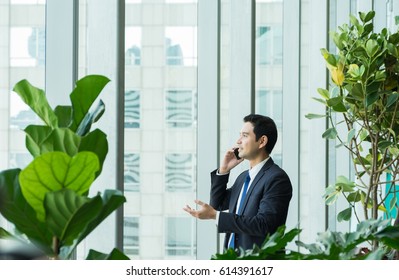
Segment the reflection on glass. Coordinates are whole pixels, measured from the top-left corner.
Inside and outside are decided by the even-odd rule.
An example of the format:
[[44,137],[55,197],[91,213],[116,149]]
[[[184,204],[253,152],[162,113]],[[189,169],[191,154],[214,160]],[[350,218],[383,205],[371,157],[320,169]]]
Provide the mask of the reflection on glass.
[[10,66],[15,67],[33,67],[39,65],[44,65],[45,59],[45,28],[27,27],[12,27],[10,31]]
[[261,65],[274,64],[282,64],[282,26],[261,26],[257,28],[256,45],[257,63]]
[[196,65],[197,49],[197,31],[196,27],[165,27],[165,45],[166,65],[175,65],[194,66]]
[[124,217],[124,243],[123,252],[131,258],[135,256],[139,255],[139,218],[137,217]]
[[266,115],[272,117],[275,122],[277,127],[280,128],[282,127],[282,90],[265,90],[261,89],[263,90],[258,90],[257,98],[257,111],[259,114]]
[[264,1],[256,0],[257,15],[256,22],[256,54],[256,81],[255,112],[264,115],[271,117],[275,121],[278,131],[278,139],[272,155],[273,159],[278,165],[282,166],[282,151],[283,119],[283,87],[282,82],[283,46],[283,0],[272,0]]
[[169,127],[173,128],[177,128],[192,127],[193,122],[196,118],[195,113],[195,107],[194,100],[193,91],[185,90],[170,90],[166,92],[166,121]]
[[134,90],[130,90],[130,91],[125,92],[125,128],[139,128],[140,126],[140,95],[139,91]]
[[125,192],[138,192],[140,187],[140,172],[139,174],[140,167],[140,156],[137,154],[125,154],[124,157],[124,188]]
[[166,157],[166,171],[165,169],[166,175],[166,190],[170,192],[187,191],[192,191],[192,186],[194,185],[193,178],[193,156],[190,154],[167,154]]
[[139,27],[126,27],[125,30],[125,64],[126,66],[131,65],[140,65],[141,63],[141,28]]

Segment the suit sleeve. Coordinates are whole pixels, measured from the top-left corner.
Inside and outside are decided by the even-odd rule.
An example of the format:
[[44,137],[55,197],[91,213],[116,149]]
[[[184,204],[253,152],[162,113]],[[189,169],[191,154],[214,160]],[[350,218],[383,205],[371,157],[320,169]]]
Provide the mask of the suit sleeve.
[[218,175],[216,174],[217,170],[214,170],[211,174],[211,184],[210,201],[210,205],[215,209],[218,211],[222,211],[227,210],[229,206],[229,202],[231,193],[231,189],[227,189],[227,185],[229,177],[229,174],[223,175]]
[[251,194],[251,199],[243,213],[239,216],[234,213],[229,213],[221,212],[219,217],[218,230],[220,232],[232,232],[251,235],[254,236],[265,236],[269,233],[271,234],[275,232],[278,227],[285,224],[290,200],[292,196],[292,185],[286,173],[280,169],[262,181],[261,186]]

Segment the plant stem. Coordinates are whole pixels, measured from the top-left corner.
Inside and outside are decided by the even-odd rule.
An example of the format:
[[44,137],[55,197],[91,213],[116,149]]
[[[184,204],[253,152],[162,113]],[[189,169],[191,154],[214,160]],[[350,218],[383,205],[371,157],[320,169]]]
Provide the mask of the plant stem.
[[59,259],[59,252],[60,254],[59,247],[59,239],[55,236],[54,235],[52,241],[52,245],[53,251],[55,256],[54,257],[55,259]]

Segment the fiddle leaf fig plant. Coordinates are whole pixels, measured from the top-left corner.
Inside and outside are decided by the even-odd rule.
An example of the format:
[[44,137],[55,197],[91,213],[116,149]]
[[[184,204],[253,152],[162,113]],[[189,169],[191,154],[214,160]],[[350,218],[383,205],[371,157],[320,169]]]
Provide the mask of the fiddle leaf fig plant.
[[[126,201],[122,193],[116,190],[107,190],[94,196],[89,197],[91,185],[100,174],[108,151],[107,135],[100,129],[91,130],[91,126],[100,119],[105,110],[105,104],[100,100],[97,106],[92,106],[110,79],[100,75],[88,75],[77,82],[74,91],[70,94],[71,106],[58,106],[53,110],[50,106],[43,90],[35,87],[26,80],[22,80],[15,85],[14,90],[21,98],[39,117],[45,123],[41,125],[29,125],[25,128],[26,138],[26,147],[33,157],[33,161],[23,169],[17,168],[6,170],[0,173],[0,191],[2,199],[0,209],[2,216],[12,223],[20,234],[13,237],[26,240],[36,246],[50,258],[63,259],[69,259],[77,245],[86,237],[106,218]],[[90,252],[88,259],[97,256],[101,259],[129,259],[121,252],[114,248],[111,254],[96,253]],[[3,237],[13,235],[4,229],[0,228]]]
[[[330,127],[323,133],[322,137],[329,140],[336,140],[339,145],[345,147],[351,156],[355,178],[338,177],[336,183],[326,187],[325,198],[327,204],[333,204],[339,196],[344,196],[348,203],[348,208],[338,214],[338,220],[349,220],[354,214],[358,222],[369,219],[376,219],[383,214],[389,218],[394,218],[392,210],[398,207],[397,200],[398,190],[396,186],[399,180],[399,95],[398,91],[399,79],[399,32],[391,33],[385,28],[378,33],[374,32],[373,19],[375,15],[374,10],[367,13],[360,12],[358,17],[350,16],[350,25],[344,24],[331,34],[336,47],[336,51],[321,50],[331,77],[331,85],[327,88],[319,88],[318,92],[321,98],[315,98],[326,107],[326,115],[307,114],[308,119],[319,118],[327,118]],[[362,210],[358,211],[356,205],[360,204]]]
[[46,196],[49,192],[54,192],[65,189],[73,190],[78,195],[82,195],[86,194],[95,178],[95,173],[99,167],[99,162],[97,156],[91,152],[82,152],[78,153],[72,158],[63,152],[48,152],[34,159],[19,175],[19,181],[21,185],[21,190],[23,195],[27,201],[34,209],[40,221],[44,221],[45,217],[44,201]]

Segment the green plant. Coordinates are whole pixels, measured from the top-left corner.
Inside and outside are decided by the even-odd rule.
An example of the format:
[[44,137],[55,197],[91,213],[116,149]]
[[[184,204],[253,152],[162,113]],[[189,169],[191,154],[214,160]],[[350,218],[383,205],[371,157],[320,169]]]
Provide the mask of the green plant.
[[[275,233],[267,237],[261,247],[255,245],[252,249],[243,251],[242,248],[238,253],[232,249],[228,249],[223,253],[212,256],[212,260],[363,260],[367,259],[380,260],[388,257],[393,259],[397,259],[397,250],[399,250],[399,225],[392,226],[390,220],[385,220],[381,219],[375,220],[370,219],[362,222],[357,225],[357,231],[346,233],[328,231],[319,233],[315,243],[307,244],[295,240],[295,244],[303,250],[285,250],[286,246],[300,234],[301,230],[295,228],[285,233],[285,226],[281,226]],[[376,251],[370,251],[362,247],[363,242],[372,242],[377,240],[381,245]]]
[[[343,24],[337,32],[331,32],[332,38],[337,48],[337,54],[332,53],[325,49],[321,51],[331,75],[332,84],[327,89],[319,88],[318,92],[322,98],[315,98],[326,107],[326,115],[307,114],[307,118],[327,118],[330,127],[323,133],[322,137],[331,140],[335,140],[349,151],[356,177],[354,181],[342,176],[338,177],[336,183],[327,187],[325,194],[326,203],[330,205],[336,201],[340,195],[344,195],[350,206],[338,214],[338,220],[349,220],[353,212],[359,222],[365,219],[377,219],[381,210],[390,218],[394,218],[391,213],[397,206],[397,186],[399,171],[399,99],[398,87],[399,79],[399,32],[391,33],[385,28],[379,33],[373,32],[373,19],[376,13],[373,11],[366,13],[359,12],[359,19],[352,15],[350,17],[351,25]],[[360,216],[355,207],[360,202],[363,216]]]
[[[99,120],[105,110],[105,104],[100,100],[94,110],[90,111],[92,105],[108,82],[108,78],[98,75],[89,75],[77,81],[76,86],[70,95],[71,106],[58,106],[53,110],[48,103],[44,91],[31,85],[28,81],[24,80],[17,83],[13,89],[44,123],[44,125],[30,125],[25,128],[26,138],[26,147],[33,157],[32,162],[22,170],[18,168],[6,170],[0,173],[0,191],[2,199],[0,207],[1,214],[15,226],[20,235],[13,237],[26,240],[34,244],[50,258],[69,259],[76,246],[96,228],[106,217],[123,204],[126,200],[122,193],[116,190],[105,190],[104,193],[89,197],[90,186],[100,174],[108,151],[107,135],[99,129],[91,130],[92,124]],[[95,256],[101,259],[109,258],[128,259],[123,253],[115,249],[109,256],[98,252],[91,251],[88,258]],[[0,228],[3,237],[12,235]]]

